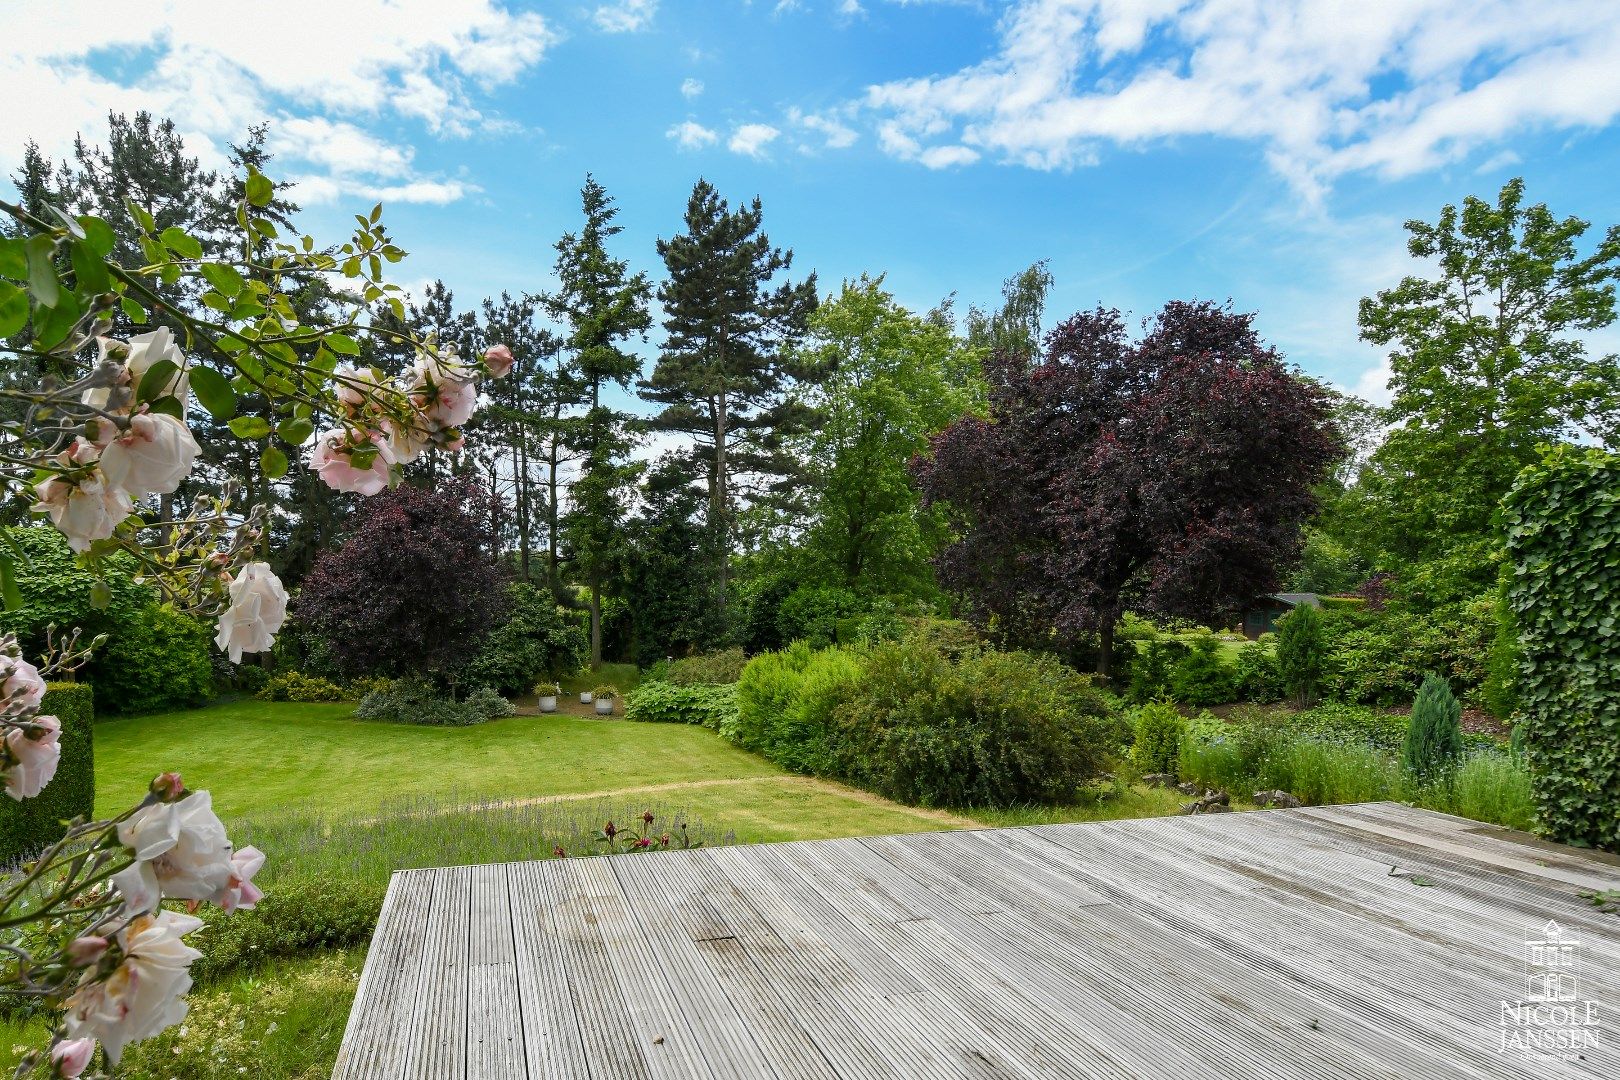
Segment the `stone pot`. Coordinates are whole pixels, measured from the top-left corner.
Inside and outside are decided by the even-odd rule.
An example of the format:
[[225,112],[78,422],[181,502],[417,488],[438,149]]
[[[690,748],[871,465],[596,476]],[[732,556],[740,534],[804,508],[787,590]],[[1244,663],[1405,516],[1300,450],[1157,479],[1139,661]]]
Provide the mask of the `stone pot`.
[[557,699],[555,695],[548,695],[539,697],[538,703],[539,711],[543,713],[552,713],[557,711]]
[[593,696],[592,692],[586,691],[580,693],[579,700],[581,704],[592,704]]
[[599,698],[595,700],[595,710],[598,715],[612,715],[614,707],[614,700],[611,698]]

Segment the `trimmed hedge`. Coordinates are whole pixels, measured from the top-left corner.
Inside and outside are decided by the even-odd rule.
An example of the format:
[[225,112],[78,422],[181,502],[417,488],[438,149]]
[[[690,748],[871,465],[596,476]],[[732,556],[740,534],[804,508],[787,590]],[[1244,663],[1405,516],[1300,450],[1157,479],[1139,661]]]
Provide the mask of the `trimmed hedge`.
[[9,865],[31,856],[62,837],[65,831],[63,822],[79,816],[89,817],[94,811],[94,776],[93,743],[94,695],[89,684],[50,683],[40,709],[41,715],[55,715],[60,720],[62,753],[56,775],[37,797],[19,802],[0,794],[0,865]]
[[1520,689],[1525,744],[1543,828],[1556,840],[1620,851],[1620,555],[1620,454],[1565,445],[1523,471],[1502,506],[1513,576],[1506,593],[1518,627]]

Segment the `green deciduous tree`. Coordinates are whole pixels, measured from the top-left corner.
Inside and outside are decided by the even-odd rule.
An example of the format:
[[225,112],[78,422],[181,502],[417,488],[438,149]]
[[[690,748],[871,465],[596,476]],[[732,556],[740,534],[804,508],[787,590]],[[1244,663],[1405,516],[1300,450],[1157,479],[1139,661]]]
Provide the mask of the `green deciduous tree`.
[[715,535],[714,602],[724,609],[729,578],[733,513],[740,498],[756,500],[790,492],[799,467],[786,451],[784,439],[803,427],[804,416],[786,396],[796,374],[790,362],[792,348],[802,335],[817,302],[814,273],[801,283],[771,282],[792,266],[792,252],[777,248],[761,230],[762,208],[758,199],[733,211],[710,183],[701,179],[694,188],[685,215],[686,232],[657,244],[669,276],[657,293],[665,312],[666,338],[659,361],[642,387],[643,397],[665,406],[652,422],[653,430],[686,434],[694,441],[693,465],[708,478],[708,526]]
[[1387,419],[1395,425],[1337,519],[1349,537],[1372,552],[1381,569],[1396,571],[1407,594],[1430,604],[1486,591],[1495,580],[1498,542],[1493,516],[1520,469],[1538,458],[1538,446],[1584,433],[1612,444],[1620,434],[1620,370],[1614,356],[1590,357],[1580,335],[1610,325],[1616,317],[1615,277],[1620,276],[1620,226],[1612,226],[1594,248],[1580,248],[1589,223],[1574,217],[1557,218],[1544,204],[1524,205],[1522,179],[1504,185],[1495,203],[1472,197],[1442,210],[1438,222],[1408,221],[1410,254],[1435,264],[1433,277],[1412,276],[1360,304],[1362,338],[1390,349],[1392,401]]
[[819,417],[814,428],[795,441],[816,491],[811,525],[803,540],[807,558],[823,578],[869,594],[929,595],[935,591],[930,560],[944,534],[943,513],[937,509],[924,510],[907,468],[910,459],[927,449],[929,438],[966,414],[984,410],[986,391],[980,372],[978,351],[957,338],[947,327],[906,311],[883,287],[883,279],[862,277],[823,304],[810,320],[810,333],[801,351],[801,366],[831,372],[822,382],[804,387],[797,399]]

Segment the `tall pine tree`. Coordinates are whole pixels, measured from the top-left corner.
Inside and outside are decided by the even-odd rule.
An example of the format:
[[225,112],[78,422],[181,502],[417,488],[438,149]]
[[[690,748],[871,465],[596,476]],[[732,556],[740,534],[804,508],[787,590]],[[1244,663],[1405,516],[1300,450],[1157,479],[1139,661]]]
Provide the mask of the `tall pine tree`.
[[613,384],[625,390],[640,370],[640,359],[623,348],[624,341],[648,330],[651,287],[644,273],[630,274],[627,262],[610,256],[605,245],[623,229],[613,222],[618,210],[602,186],[588,175],[580,195],[585,221],[580,232],[566,234],[556,243],[558,289],[546,299],[549,311],[563,326],[589,409],[576,426],[571,444],[581,457],[578,475],[570,489],[570,508],[562,526],[575,574],[589,589],[591,663],[594,670],[602,661],[601,598],[618,553],[618,540],[629,492],[640,468],[628,458],[634,444],[627,414],[603,402],[603,391]]
[[665,312],[666,341],[654,371],[642,385],[643,396],[665,407],[651,422],[653,430],[685,434],[693,440],[692,464],[708,475],[708,524],[717,554],[716,603],[723,611],[729,578],[733,518],[739,498],[766,499],[789,490],[799,467],[783,443],[787,436],[805,427],[804,413],[785,396],[796,374],[790,356],[818,302],[813,272],[804,282],[772,284],[772,279],[791,268],[792,252],[773,247],[761,229],[762,209],[758,198],[734,211],[707,180],[698,180],[685,213],[686,232],[656,245],[669,275],[657,294]]

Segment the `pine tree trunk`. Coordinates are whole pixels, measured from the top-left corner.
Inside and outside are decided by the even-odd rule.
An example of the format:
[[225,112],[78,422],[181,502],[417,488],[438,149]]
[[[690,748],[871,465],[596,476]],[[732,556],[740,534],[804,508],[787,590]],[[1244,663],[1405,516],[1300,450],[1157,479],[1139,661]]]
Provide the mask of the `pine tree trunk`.
[[602,663],[601,591],[599,582],[591,582],[590,615],[591,668],[594,672],[599,669]]
[[729,581],[729,523],[727,490],[728,484],[726,451],[729,419],[725,394],[717,396],[714,414],[714,435],[715,455],[710,509],[711,532],[717,539],[718,552],[716,605],[721,615],[726,612]]

